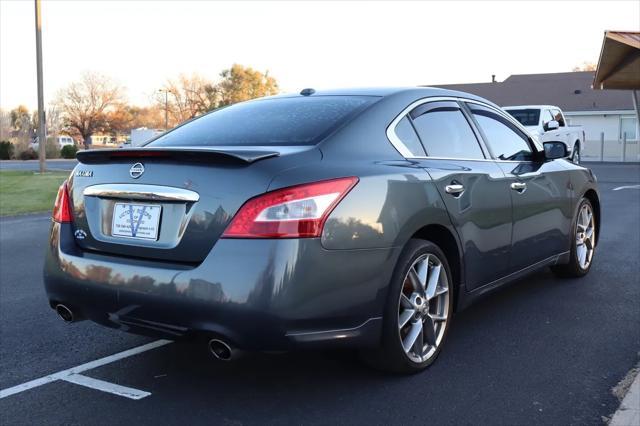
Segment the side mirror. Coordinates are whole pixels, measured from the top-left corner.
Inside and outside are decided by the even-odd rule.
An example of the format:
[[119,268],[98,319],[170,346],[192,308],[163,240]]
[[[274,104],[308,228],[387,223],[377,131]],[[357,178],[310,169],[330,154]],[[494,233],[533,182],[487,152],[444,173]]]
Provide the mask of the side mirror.
[[558,129],[560,126],[559,127],[559,122],[554,120],[550,120],[552,121],[547,122],[545,126],[545,131],[549,131]]
[[543,142],[544,149],[545,159],[550,160],[564,158],[568,157],[567,147],[566,147],[565,143],[556,141]]

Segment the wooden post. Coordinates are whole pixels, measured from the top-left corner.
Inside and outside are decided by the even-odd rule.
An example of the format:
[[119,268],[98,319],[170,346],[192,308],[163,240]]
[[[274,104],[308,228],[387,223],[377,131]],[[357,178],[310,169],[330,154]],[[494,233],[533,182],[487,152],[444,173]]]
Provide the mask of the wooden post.
[[40,173],[44,173],[46,170],[46,164],[45,160],[46,154],[46,121],[44,109],[43,90],[42,52],[41,23],[41,13],[40,0],[35,0],[35,16],[36,38],[36,48],[37,82],[38,106],[38,127],[37,131],[39,146],[39,167]]
[[600,161],[603,162],[604,160],[604,136],[605,136],[604,132],[601,132],[600,137]]

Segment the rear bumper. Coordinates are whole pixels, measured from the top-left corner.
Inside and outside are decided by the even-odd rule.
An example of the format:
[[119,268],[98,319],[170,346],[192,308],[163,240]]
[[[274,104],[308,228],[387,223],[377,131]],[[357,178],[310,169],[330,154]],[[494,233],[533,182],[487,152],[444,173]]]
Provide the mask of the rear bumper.
[[377,345],[381,335],[383,309],[389,281],[399,253],[395,248],[363,250],[324,250],[319,239],[249,240],[220,239],[205,260],[196,267],[97,254],[80,250],[75,243],[72,225],[53,223],[43,279],[51,304],[64,303],[80,315],[103,325],[133,333],[174,338],[203,336],[223,336],[239,347],[250,350],[283,350],[291,347],[334,344],[360,347]]

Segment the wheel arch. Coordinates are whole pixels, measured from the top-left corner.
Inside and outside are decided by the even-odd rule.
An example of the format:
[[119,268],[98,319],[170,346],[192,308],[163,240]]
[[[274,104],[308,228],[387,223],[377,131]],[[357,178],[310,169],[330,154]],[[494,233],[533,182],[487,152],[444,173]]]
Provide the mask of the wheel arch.
[[458,302],[460,288],[464,282],[464,273],[462,252],[457,239],[453,232],[445,226],[437,224],[431,224],[423,227],[418,230],[412,235],[411,239],[420,239],[429,241],[437,245],[444,253],[450,267],[453,281],[454,297],[453,304],[455,310]]
[[601,222],[601,208],[598,193],[593,189],[589,189],[584,193],[583,197],[588,199],[592,205],[594,211],[596,226],[596,243],[598,242],[601,230],[600,226]]

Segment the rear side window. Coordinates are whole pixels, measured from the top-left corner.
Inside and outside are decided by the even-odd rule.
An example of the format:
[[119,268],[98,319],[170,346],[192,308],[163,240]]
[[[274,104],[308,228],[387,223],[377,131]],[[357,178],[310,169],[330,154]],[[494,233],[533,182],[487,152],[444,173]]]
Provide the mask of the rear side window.
[[312,96],[304,97],[265,99],[236,104],[210,113],[185,124],[159,137],[147,145],[156,147],[165,146],[245,146],[312,145],[316,144],[338,127],[346,122],[367,106],[376,101],[378,97],[364,96]]
[[474,104],[468,104],[479,126],[487,139],[490,148],[496,158],[501,160],[522,161],[531,161],[533,157],[532,151],[529,145],[527,137],[520,132],[509,120],[492,111],[491,109]]
[[423,147],[408,117],[405,116],[402,120],[399,121],[395,128],[395,134],[411,153],[414,156],[418,157],[426,155]]
[[428,156],[465,159],[481,159],[485,158],[473,131],[457,104],[453,102],[433,102],[417,106],[410,114],[419,136],[426,150]]

